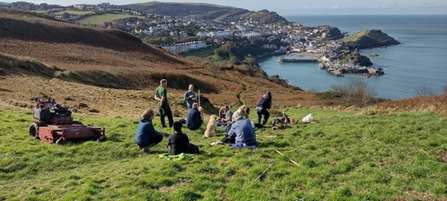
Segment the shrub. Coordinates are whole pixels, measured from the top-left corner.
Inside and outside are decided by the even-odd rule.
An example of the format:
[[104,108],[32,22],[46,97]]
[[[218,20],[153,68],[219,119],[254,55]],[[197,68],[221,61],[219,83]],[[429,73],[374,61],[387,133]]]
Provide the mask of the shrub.
[[368,86],[366,82],[359,80],[355,80],[345,86],[335,85],[331,85],[331,92],[335,93],[336,96],[338,96],[342,97],[345,103],[345,104],[350,105],[354,104],[361,105],[366,105],[373,102],[374,101],[377,94],[374,88]]

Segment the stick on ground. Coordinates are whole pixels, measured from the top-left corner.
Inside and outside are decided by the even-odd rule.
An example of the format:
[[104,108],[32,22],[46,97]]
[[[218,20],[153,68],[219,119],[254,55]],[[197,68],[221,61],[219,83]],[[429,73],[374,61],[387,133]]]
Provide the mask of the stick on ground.
[[[289,158],[288,157],[289,161],[298,166],[300,166],[298,163],[293,160]],[[283,155],[284,155],[284,154],[277,150],[275,150],[278,154]]]
[[252,152],[256,151],[262,144],[262,142],[252,151]]
[[271,167],[274,163],[271,163],[259,176],[254,180],[256,180],[260,179]]

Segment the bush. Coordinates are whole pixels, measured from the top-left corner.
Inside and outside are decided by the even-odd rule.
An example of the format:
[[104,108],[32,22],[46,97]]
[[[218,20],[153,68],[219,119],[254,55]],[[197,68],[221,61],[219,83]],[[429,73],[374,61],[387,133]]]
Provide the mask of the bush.
[[360,105],[366,105],[373,102],[374,101],[377,94],[374,88],[369,87],[366,82],[359,80],[355,80],[345,86],[335,85],[331,85],[331,92],[335,93],[335,97],[336,96],[342,97],[346,104],[349,105],[355,104]]

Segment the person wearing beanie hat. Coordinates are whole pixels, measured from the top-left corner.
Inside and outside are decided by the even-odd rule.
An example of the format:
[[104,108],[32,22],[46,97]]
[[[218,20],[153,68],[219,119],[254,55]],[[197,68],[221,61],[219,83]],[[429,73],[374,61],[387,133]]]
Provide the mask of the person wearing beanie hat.
[[190,143],[189,140],[188,136],[182,132],[182,123],[178,121],[177,121],[173,123],[173,125],[174,133],[169,136],[168,141],[167,147],[169,154],[176,155],[182,153],[197,153],[199,152],[199,148],[195,145]]

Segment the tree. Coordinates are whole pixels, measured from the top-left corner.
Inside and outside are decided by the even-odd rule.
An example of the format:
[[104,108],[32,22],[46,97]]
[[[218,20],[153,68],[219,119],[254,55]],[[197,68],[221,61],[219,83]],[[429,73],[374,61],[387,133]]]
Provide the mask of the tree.
[[224,47],[219,47],[221,48],[218,48],[214,51],[215,55],[223,59],[226,59],[230,57],[230,52],[225,49]]

